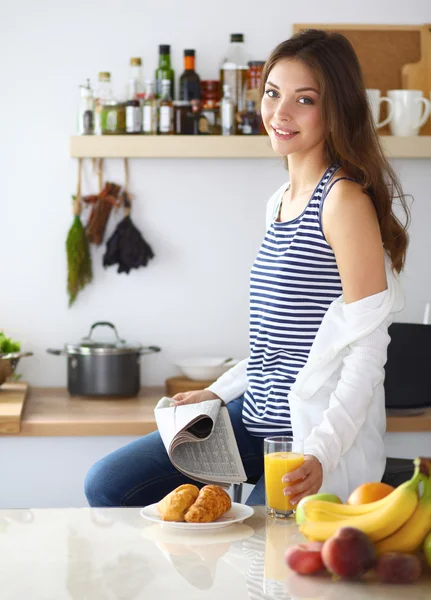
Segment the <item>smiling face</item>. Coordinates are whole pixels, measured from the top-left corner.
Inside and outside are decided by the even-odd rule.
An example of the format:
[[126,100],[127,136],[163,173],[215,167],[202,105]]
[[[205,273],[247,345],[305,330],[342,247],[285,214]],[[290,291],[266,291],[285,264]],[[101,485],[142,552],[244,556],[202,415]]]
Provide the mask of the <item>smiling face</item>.
[[321,120],[320,97],[319,85],[310,69],[298,59],[282,59],[277,62],[268,74],[261,106],[261,112],[264,125],[270,137],[273,150],[282,155],[287,155],[296,152],[307,152],[324,143],[324,132]]

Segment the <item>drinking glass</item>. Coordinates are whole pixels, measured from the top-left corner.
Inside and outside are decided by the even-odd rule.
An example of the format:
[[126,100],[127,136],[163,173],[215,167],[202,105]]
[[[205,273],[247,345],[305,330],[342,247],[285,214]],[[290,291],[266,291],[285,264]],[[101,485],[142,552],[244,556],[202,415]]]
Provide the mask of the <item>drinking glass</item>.
[[290,502],[290,497],[283,494],[283,491],[289,484],[283,482],[282,478],[285,474],[293,471],[304,463],[303,446],[303,441],[293,436],[277,436],[275,437],[269,437],[264,439],[264,460],[266,503],[267,513],[278,518],[286,518],[292,515],[294,511],[294,507]]

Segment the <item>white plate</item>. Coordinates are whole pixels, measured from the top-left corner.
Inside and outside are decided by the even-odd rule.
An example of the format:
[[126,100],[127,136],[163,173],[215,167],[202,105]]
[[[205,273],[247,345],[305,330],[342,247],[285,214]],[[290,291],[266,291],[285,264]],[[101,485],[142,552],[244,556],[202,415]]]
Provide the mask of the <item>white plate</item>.
[[179,522],[163,521],[157,509],[157,503],[148,506],[141,509],[140,513],[143,518],[158,523],[164,527],[189,530],[204,531],[226,527],[234,523],[241,523],[246,519],[250,517],[254,514],[254,510],[252,507],[233,502],[231,509],[214,522],[208,523],[195,523]]

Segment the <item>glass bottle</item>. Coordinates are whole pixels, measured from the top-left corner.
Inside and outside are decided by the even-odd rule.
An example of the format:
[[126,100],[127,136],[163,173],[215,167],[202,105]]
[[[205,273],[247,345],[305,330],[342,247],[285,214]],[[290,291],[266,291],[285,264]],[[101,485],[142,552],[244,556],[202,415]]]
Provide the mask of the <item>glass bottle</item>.
[[209,130],[209,134],[218,135],[221,133],[220,124],[220,82],[217,80],[203,80],[201,83],[201,106],[202,114],[207,118]]
[[192,108],[190,116],[192,131],[190,132],[194,135],[207,135],[210,133],[209,128],[209,123],[207,118],[200,109],[200,105],[199,101],[195,100],[191,102]]
[[173,101],[171,97],[171,81],[168,79],[162,79],[161,86],[161,97],[159,103],[159,129],[158,127],[159,134],[172,134],[174,130],[173,115]]
[[170,94],[171,99],[174,100],[175,98],[174,79],[174,71],[171,66],[170,45],[159,45],[159,58],[158,67],[155,72],[156,86],[156,90],[157,98],[160,98],[162,94],[162,89],[161,85],[163,80],[169,80],[171,85]]
[[142,110],[143,124],[143,133],[149,135],[153,135],[157,134],[158,128],[158,104],[155,92],[155,88],[156,82],[152,80],[146,80],[145,85],[145,93]]
[[126,133],[131,134],[140,134],[142,131],[142,111],[139,99],[137,95],[137,84],[136,80],[130,80],[129,85],[129,96],[126,103]]
[[235,135],[235,106],[234,101],[231,94],[231,89],[229,84],[223,84],[223,96],[220,102],[220,108],[221,130],[222,135]]
[[144,96],[144,84],[142,72],[142,59],[139,57],[132,57],[130,60],[130,76],[128,89],[128,93],[127,97],[130,99],[138,99],[142,105],[143,100]]
[[85,85],[80,85],[80,90],[81,96],[78,114],[78,125],[77,130],[79,135],[90,135],[94,133],[94,98],[89,79],[87,79]]
[[245,110],[246,106],[248,58],[244,45],[244,34],[231,34],[231,42],[226,57],[221,65],[220,78],[222,85],[229,84],[231,91],[231,96],[234,102],[235,109],[236,113]]
[[98,135],[102,135],[102,110],[104,105],[109,104],[116,104],[115,100],[112,93],[111,84],[111,76],[109,72],[100,72],[98,77],[99,81],[98,87],[95,96],[95,114],[94,133]]
[[181,76],[179,82],[179,99],[185,101],[200,100],[201,96],[201,90],[200,79],[195,70],[195,50],[184,50],[184,71]]
[[243,135],[258,135],[259,131],[260,121],[259,116],[256,111],[256,102],[250,99],[247,103],[247,110],[241,113],[241,121],[240,130]]

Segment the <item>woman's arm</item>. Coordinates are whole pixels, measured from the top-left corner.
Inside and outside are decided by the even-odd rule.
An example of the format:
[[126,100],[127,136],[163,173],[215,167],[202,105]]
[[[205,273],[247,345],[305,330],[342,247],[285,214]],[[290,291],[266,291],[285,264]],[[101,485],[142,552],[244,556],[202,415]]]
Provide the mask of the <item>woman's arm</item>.
[[246,358],[230,369],[220,377],[211,385],[207,389],[214,393],[226,403],[244,394],[248,387],[247,370],[248,358]]

